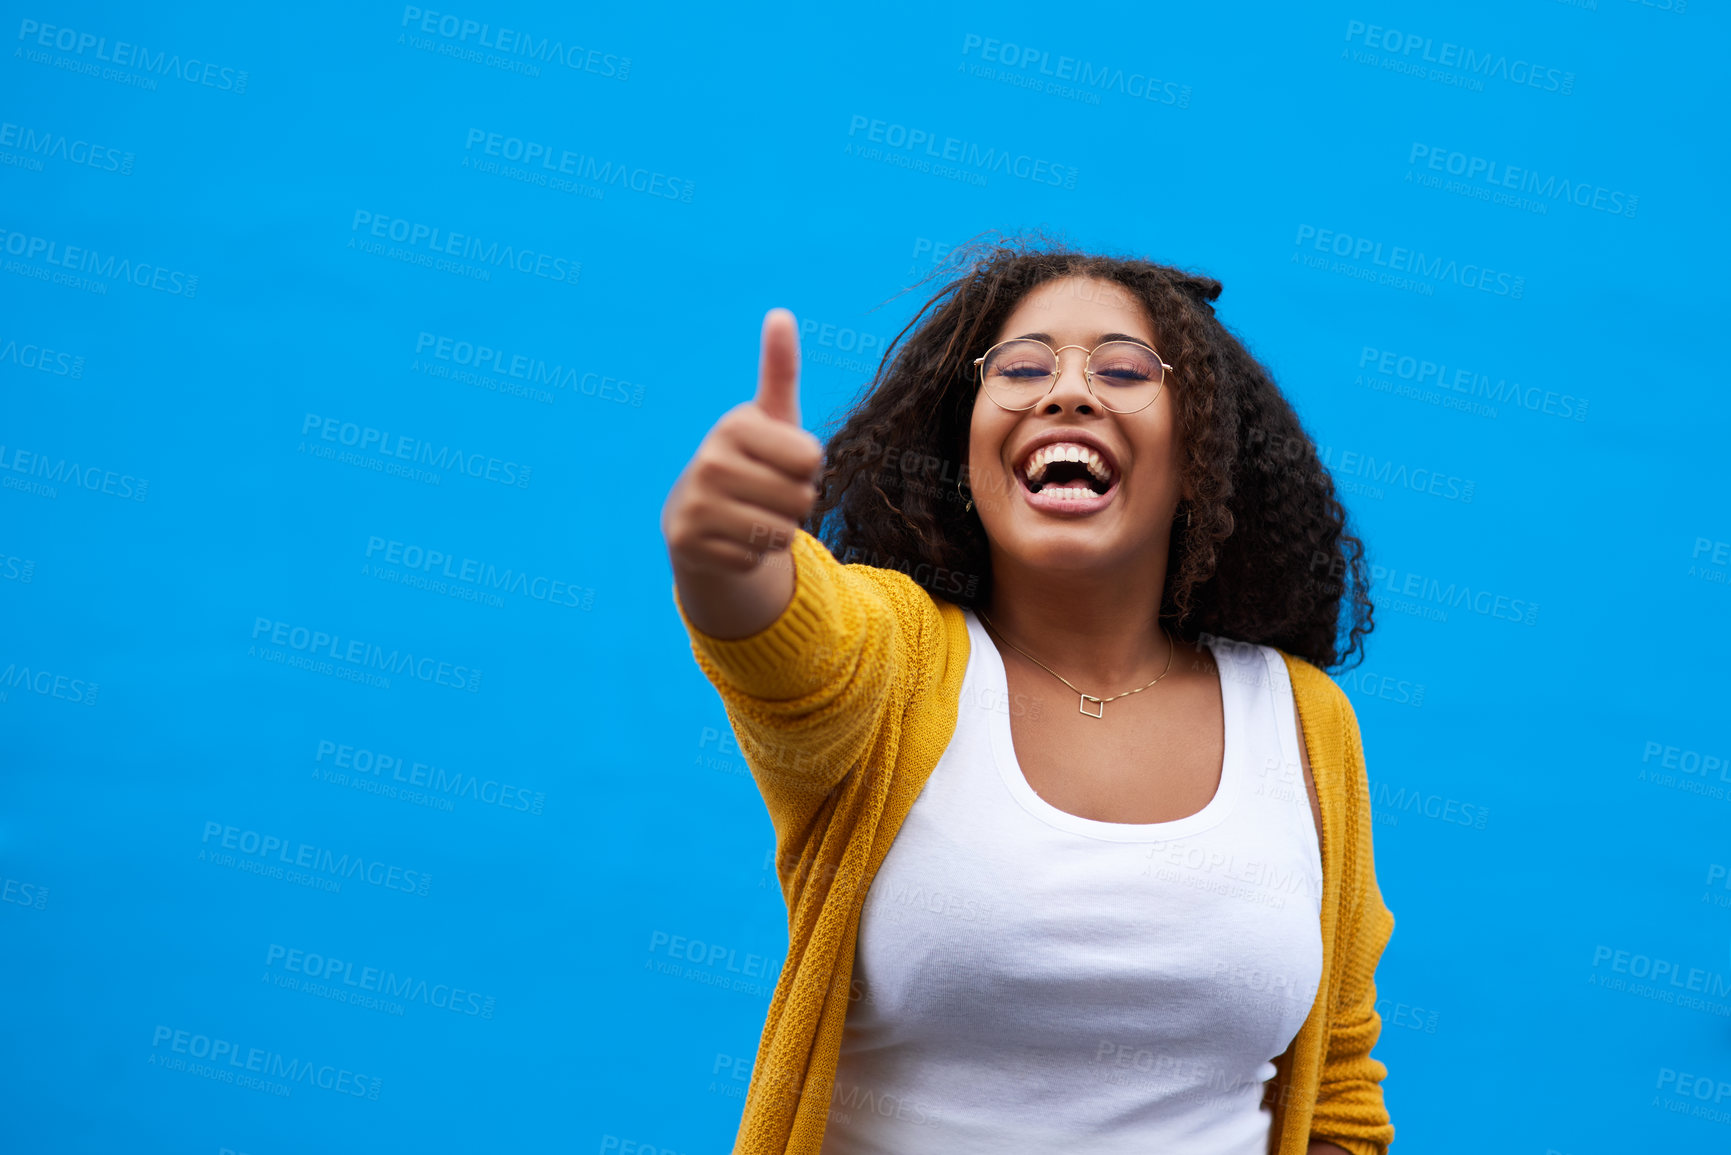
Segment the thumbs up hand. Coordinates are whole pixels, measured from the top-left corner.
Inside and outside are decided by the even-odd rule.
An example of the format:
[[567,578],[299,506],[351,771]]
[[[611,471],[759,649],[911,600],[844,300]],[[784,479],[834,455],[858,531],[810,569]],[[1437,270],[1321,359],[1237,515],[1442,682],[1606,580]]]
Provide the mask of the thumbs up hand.
[[694,626],[717,637],[743,637],[769,625],[792,598],[794,575],[784,556],[818,496],[814,480],[824,454],[818,440],[801,428],[798,397],[799,357],[797,330],[792,313],[780,308],[770,310],[763,323],[758,386],[754,399],[730,410],[709,431],[672,489],[662,511],[662,525],[682,603]]
[[758,387],[754,403],[769,416],[798,427],[800,421],[798,397],[799,355],[796,325],[792,312],[778,308],[770,311],[766,316],[763,328]]

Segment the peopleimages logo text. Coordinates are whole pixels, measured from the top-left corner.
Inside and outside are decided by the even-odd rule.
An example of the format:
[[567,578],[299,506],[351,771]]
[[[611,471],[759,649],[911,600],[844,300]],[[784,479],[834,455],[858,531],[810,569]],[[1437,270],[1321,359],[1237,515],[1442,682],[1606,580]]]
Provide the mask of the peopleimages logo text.
[[1466,367],[1450,367],[1448,363],[1364,345],[1358,361],[1359,368],[1373,367],[1377,372],[1422,385],[1505,404],[1513,404],[1529,410],[1583,422],[1590,407],[1590,399],[1489,376]]
[[196,298],[199,276],[152,263],[76,245],[65,244],[55,239],[0,227],[0,252],[29,261],[40,261],[49,266],[110,281],[125,281],[136,286],[190,299]]
[[474,584],[495,591],[501,590],[558,606],[589,609],[592,605],[594,590],[574,583],[507,567],[503,569],[491,563],[370,534],[364,554],[369,559],[379,560],[431,575],[437,573],[449,580]]
[[[38,667],[33,669],[30,665],[11,662],[0,673],[0,691],[19,689],[40,695],[87,706],[95,706],[100,684]],[[4,700],[4,693],[0,692],[0,700]]]
[[1539,172],[1533,169],[1414,141],[1409,152],[1409,165],[1447,174],[1497,189],[1506,189],[1545,198],[1550,201],[1563,200],[1576,206],[1632,219],[1636,214],[1639,196],[1591,183]]
[[444,445],[435,445],[429,441],[309,412],[303,416],[302,435],[315,434],[320,439],[384,457],[429,465],[442,470],[454,469],[466,475],[517,488],[527,488],[532,474],[532,466]]
[[17,473],[133,501],[145,501],[148,494],[148,481],[130,474],[93,465],[85,465],[39,452],[12,447],[9,456],[7,444],[0,443],[0,473]]
[[856,114],[850,118],[848,137],[863,135],[867,141],[910,152],[920,149],[927,158],[968,166],[987,173],[998,172],[1037,183],[1074,189],[1079,173],[1078,168],[1010,150],[987,146],[950,136],[941,136],[930,130],[872,118]]
[[1096,64],[1088,60],[1060,54],[1054,61],[1049,50],[969,33],[964,36],[962,55],[969,56],[977,49],[981,60],[1027,71],[1059,81],[1074,83],[1090,90],[1119,92],[1130,97],[1183,108],[1189,106],[1191,90],[1189,86],[1136,71]]
[[8,338],[0,342],[0,365],[10,363],[20,367],[56,376],[79,378],[83,376],[85,361],[84,356],[56,350],[40,344],[28,343],[19,344],[19,340]]
[[56,159],[74,165],[130,176],[135,154],[114,147],[10,122],[0,122],[0,149],[18,149],[30,156]]
[[1446,609],[1463,607],[1479,615],[1531,626],[1536,624],[1538,604],[1483,588],[1474,588],[1470,583],[1450,581],[1446,586],[1439,579],[1381,564],[1371,564],[1372,585],[1396,596],[1416,598]]
[[454,257],[500,268],[509,268],[521,273],[556,282],[576,284],[581,270],[580,262],[527,247],[485,240],[475,235],[448,231],[437,226],[379,214],[363,209],[356,209],[351,224],[351,232],[387,240],[431,253]]
[[224,66],[164,51],[152,52],[146,47],[124,41],[109,42],[105,37],[71,28],[21,19],[17,39],[37,46],[83,57],[87,54],[94,60],[163,77],[173,77],[186,83],[240,94],[245,92],[248,80],[247,71]]
[[271,943],[267,951],[265,967],[279,966],[285,971],[318,980],[338,982],[361,991],[423,1004],[459,1014],[490,1019],[494,1017],[497,998],[447,983],[430,983],[425,979],[398,975],[394,970],[357,964],[332,956]]
[[439,361],[539,385],[568,390],[601,400],[641,407],[644,399],[644,386],[561,363],[553,364],[542,358],[490,346],[484,343],[419,331],[413,348],[417,357],[424,355]]
[[457,45],[470,45],[544,64],[560,64],[570,70],[585,72],[623,81],[629,78],[631,58],[565,42],[553,36],[542,36],[506,26],[495,28],[489,24],[449,13],[405,5],[399,26],[430,35],[436,35]]
[[1492,51],[1481,51],[1448,41],[1439,42],[1430,36],[1402,31],[1356,20],[1348,20],[1345,41],[1362,43],[1365,47],[1411,59],[1416,52],[1418,62],[1458,70],[1482,79],[1500,79],[1513,84],[1565,95],[1573,93],[1575,73],[1518,58],[1512,60],[1505,54]]
[[394,649],[386,652],[381,646],[358,639],[343,639],[339,635],[264,617],[256,617],[251,637],[256,641],[262,639],[271,644],[368,669],[374,669],[396,675],[406,675],[421,681],[473,693],[479,691],[482,675],[480,670],[428,657],[417,658],[413,653]]
[[[376,887],[423,896],[427,895],[430,884],[430,874],[362,855],[345,852],[339,855],[331,849],[213,821],[205,821],[201,843],[208,847],[214,838],[219,848],[266,861],[272,859],[285,865],[318,872],[340,880],[358,879]],[[208,855],[201,850],[201,859]]]
[[[209,1063],[220,1081],[288,1095],[290,1090],[286,1084],[300,1084],[368,1100],[378,1100],[383,1080],[334,1064],[325,1064],[294,1058],[265,1048],[247,1047],[233,1041],[158,1024],[153,1031],[151,1064],[174,1067],[176,1060],[160,1058],[158,1052],[163,1046],[172,1055],[183,1055]],[[258,1087],[259,1081],[279,1081]],[[262,1080],[251,1080],[252,1075],[262,1076]]]
[[1460,263],[1451,258],[1428,256],[1423,251],[1396,245],[1385,247],[1382,241],[1301,223],[1298,228],[1294,243],[1297,247],[1308,247],[1346,260],[1367,261],[1372,265],[1430,280],[1446,282],[1512,299],[1522,299],[1526,278],[1471,262]]
[[534,141],[477,128],[468,130],[465,142],[465,152],[480,151],[483,155],[539,168],[548,173],[571,177],[605,186],[612,185],[659,198],[690,203],[694,194],[694,183],[659,171],[617,163],[611,158],[605,160],[541,141]]

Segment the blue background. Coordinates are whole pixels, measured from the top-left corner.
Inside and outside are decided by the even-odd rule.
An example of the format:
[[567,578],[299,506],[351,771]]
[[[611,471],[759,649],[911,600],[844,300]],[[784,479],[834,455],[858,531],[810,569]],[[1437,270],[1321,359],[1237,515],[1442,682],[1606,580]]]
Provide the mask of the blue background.
[[[658,509],[705,428],[753,390],[762,313],[785,304],[806,324],[803,411],[814,430],[840,413],[925,292],[902,293],[950,247],[983,230],[1045,225],[1083,246],[1154,256],[1222,279],[1221,314],[1271,367],[1330,463],[1380,576],[1368,661],[1339,675],[1360,718],[1373,790],[1378,877],[1398,924],[1379,971],[1387,1097],[1402,1152],[1723,1150],[1731,1145],[1731,736],[1724,711],[1731,530],[1725,497],[1724,280],[1721,13],[1695,3],[1128,6],[1066,17],[1047,7],[587,11],[473,2],[445,21],[383,4],[137,11],[117,4],[8,5],[0,73],[0,876],[0,981],[9,994],[0,1147],[24,1152],[727,1151],[786,935],[767,817],[674,613]],[[1074,172],[1074,187],[893,146],[907,129]],[[487,133],[580,156],[562,188],[540,167],[487,156]],[[559,42],[563,59],[479,46],[463,20]],[[390,220],[479,239],[453,269]],[[1447,42],[1492,60],[1488,73],[1440,63]],[[366,655],[414,654],[412,671],[368,674]],[[370,428],[409,461],[343,443]],[[1395,247],[1426,255],[1389,281]]]

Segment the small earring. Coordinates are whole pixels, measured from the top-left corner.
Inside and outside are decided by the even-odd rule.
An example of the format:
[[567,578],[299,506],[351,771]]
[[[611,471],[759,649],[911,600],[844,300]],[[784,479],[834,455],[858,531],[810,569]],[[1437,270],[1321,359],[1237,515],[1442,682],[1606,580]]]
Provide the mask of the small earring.
[[964,512],[971,512],[973,509],[973,501],[963,493],[961,487],[961,480],[958,475],[956,485],[958,496],[965,501]]

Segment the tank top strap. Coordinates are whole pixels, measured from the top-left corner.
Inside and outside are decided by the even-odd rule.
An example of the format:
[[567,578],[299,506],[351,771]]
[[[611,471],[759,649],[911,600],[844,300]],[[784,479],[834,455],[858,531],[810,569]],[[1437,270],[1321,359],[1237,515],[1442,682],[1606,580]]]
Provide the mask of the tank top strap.
[[1220,662],[1223,693],[1229,685],[1239,698],[1246,767],[1245,804],[1266,837],[1279,842],[1305,866],[1301,888],[1320,909],[1321,883],[1320,845],[1305,783],[1298,742],[1297,716],[1290,675],[1277,649],[1270,646],[1214,637],[1209,642]]

